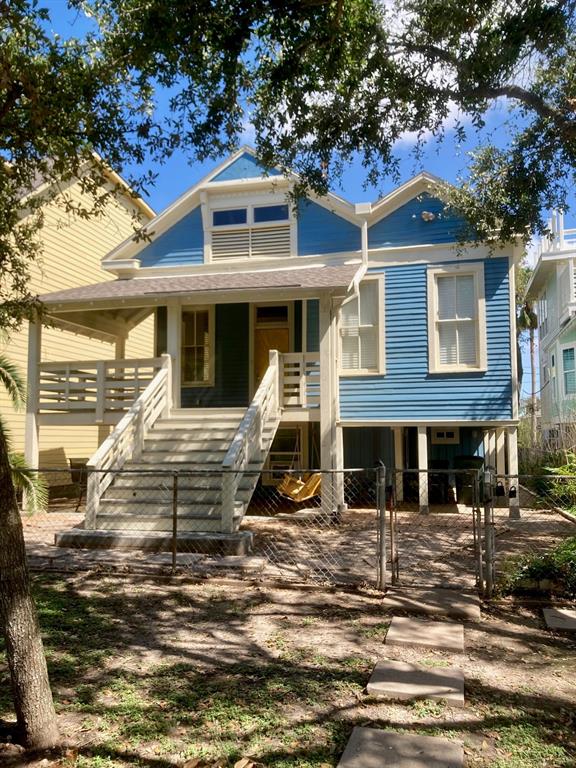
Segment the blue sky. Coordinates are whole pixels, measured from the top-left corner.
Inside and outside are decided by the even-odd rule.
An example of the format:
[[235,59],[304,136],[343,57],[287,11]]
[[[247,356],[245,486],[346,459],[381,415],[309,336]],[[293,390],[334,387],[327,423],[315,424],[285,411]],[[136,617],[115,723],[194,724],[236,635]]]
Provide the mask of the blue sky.
[[[442,144],[430,139],[418,161],[414,156],[415,137],[408,135],[398,145],[401,181],[405,181],[423,169],[428,171],[450,182],[456,182],[459,176],[465,171],[468,152],[476,146],[479,136],[468,125],[469,135],[466,144],[457,144],[454,140],[454,135],[450,130]],[[158,212],[165,208],[214,167],[216,160],[190,165],[182,154],[177,152],[162,165],[150,162],[141,169],[125,168],[124,173],[152,170],[157,174],[156,185],[148,190],[147,202]],[[374,201],[395,187],[396,183],[391,179],[380,188],[364,187],[365,172],[358,161],[351,164],[344,174],[339,185],[332,190],[353,202]],[[82,14],[68,9],[66,0],[45,0],[40,4],[50,10],[52,31],[65,38],[74,36],[81,37],[90,29],[92,23]],[[502,105],[494,108],[489,115],[481,137],[489,137],[496,143],[506,143],[506,122],[508,115],[507,108]],[[522,353],[524,369],[523,396],[529,393],[529,364],[527,344],[522,344]],[[252,144],[249,126],[242,143]],[[466,118],[460,115],[460,121],[466,124]],[[573,225],[567,219],[567,226]]]

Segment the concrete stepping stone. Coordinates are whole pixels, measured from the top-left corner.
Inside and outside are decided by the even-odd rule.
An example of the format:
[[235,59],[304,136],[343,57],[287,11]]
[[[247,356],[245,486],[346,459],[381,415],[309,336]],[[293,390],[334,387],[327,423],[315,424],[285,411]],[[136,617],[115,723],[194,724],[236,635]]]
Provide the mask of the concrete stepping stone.
[[380,698],[399,700],[432,699],[439,699],[446,700],[452,707],[464,707],[464,675],[462,670],[454,667],[440,668],[431,668],[398,661],[382,660],[377,663],[367,685],[368,694]]
[[464,652],[464,629],[462,625],[454,622],[439,622],[396,616],[392,620],[386,636],[385,643],[389,645],[414,646],[460,652]]
[[543,611],[545,621],[548,628],[570,632],[576,632],[576,609],[560,608],[544,608]]
[[462,768],[464,759],[463,747],[460,743],[436,737],[400,734],[367,727],[355,727],[339,763],[337,768]]
[[388,590],[383,600],[383,606],[388,609],[428,615],[439,615],[476,621],[480,620],[481,616],[480,609],[480,601],[478,595],[471,594],[449,589],[431,588],[407,588],[393,587]]

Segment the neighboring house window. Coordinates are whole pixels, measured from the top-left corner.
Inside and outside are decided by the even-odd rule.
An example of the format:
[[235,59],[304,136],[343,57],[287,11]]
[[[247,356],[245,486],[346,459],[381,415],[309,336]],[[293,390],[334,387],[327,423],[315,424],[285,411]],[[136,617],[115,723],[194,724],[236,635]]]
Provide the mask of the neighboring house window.
[[292,253],[292,230],[289,207],[287,203],[255,204],[231,208],[211,209],[211,258],[215,260],[226,259],[239,259],[289,257]]
[[181,364],[182,386],[208,386],[213,384],[213,366],[214,326],[212,309],[203,308],[201,309],[184,309],[182,313]]
[[575,348],[573,347],[562,349],[562,354],[564,389],[565,395],[576,395],[576,365]]
[[340,322],[340,370],[346,374],[369,374],[385,372],[384,353],[385,346],[384,333],[384,300],[383,277],[364,280],[359,287],[358,295],[347,300],[341,307]]
[[548,331],[548,305],[546,291],[541,296],[538,303],[538,310],[539,332],[540,337],[543,338],[547,335]]
[[429,369],[431,373],[481,371],[486,369],[486,354],[484,284],[483,264],[474,264],[461,269],[437,268],[428,270],[428,325],[429,347]]

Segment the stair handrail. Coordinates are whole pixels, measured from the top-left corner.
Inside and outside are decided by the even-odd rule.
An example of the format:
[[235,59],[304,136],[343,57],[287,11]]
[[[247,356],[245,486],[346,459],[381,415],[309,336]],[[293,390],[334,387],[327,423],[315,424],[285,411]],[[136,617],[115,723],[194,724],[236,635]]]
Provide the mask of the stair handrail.
[[252,401],[240,423],[238,429],[222,462],[222,532],[233,532],[234,504],[242,475],[253,461],[260,458],[263,447],[263,436],[266,429],[279,419],[280,413],[280,362],[278,350],[270,350],[269,365],[259,385]]
[[172,405],[171,368],[171,356],[163,353],[161,367],[147,387],[129,409],[87,463],[87,490],[85,528],[95,529],[100,500],[114,477],[114,471],[121,469],[127,460],[138,457],[142,452],[146,435],[149,430],[160,417],[169,414]]

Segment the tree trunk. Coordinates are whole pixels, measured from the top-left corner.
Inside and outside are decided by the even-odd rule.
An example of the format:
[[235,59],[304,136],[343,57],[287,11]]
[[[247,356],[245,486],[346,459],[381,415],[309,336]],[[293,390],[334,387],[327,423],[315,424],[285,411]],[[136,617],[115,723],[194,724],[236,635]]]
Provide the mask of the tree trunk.
[[534,328],[532,325],[529,330],[530,346],[531,381],[531,442],[533,449],[536,445],[537,441],[537,428],[536,411],[537,407],[536,392],[536,363],[535,340],[535,333]]
[[3,629],[14,703],[20,739],[27,748],[43,749],[55,746],[59,741],[59,735],[37,615],[31,593],[25,551],[23,531],[13,483],[5,437],[0,428],[0,625]]

